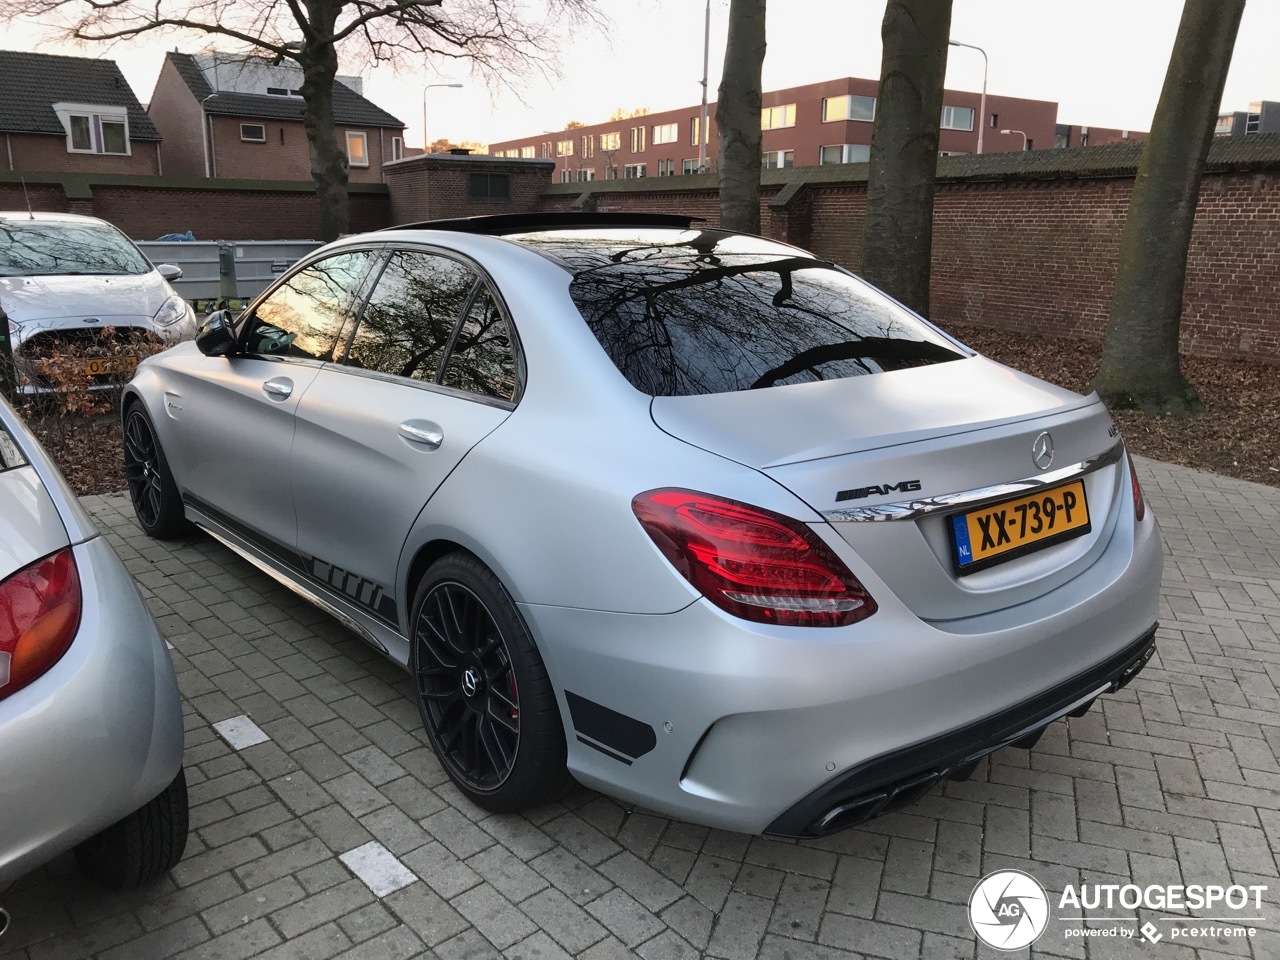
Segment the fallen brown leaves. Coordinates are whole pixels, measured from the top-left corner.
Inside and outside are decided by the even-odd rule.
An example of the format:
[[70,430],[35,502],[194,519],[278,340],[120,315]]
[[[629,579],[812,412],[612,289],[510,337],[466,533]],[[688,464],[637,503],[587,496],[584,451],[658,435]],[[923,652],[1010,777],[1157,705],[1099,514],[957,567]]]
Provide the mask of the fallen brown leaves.
[[[1201,415],[1149,417],[1133,413],[1118,413],[1114,416],[1132,453],[1239,478],[1280,487],[1280,366],[1253,361],[1183,357],[1183,372],[1199,393],[1208,410]],[[947,323],[948,331],[989,357],[1069,389],[1085,392],[1100,363],[1101,343],[1047,335],[1034,337],[975,325]]]

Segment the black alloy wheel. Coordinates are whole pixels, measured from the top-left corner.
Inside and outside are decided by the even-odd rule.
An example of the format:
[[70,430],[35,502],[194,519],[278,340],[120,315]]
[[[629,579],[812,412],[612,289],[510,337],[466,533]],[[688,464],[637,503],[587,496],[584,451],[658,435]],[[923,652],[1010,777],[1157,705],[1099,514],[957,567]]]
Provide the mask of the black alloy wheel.
[[424,724],[438,758],[455,784],[473,801],[492,811],[510,812],[553,799],[566,780],[564,736],[549,679],[520,617],[496,578],[472,556],[454,554],[437,563],[420,585],[413,609],[411,667]]
[[150,420],[140,404],[135,404],[127,414],[124,429],[124,458],[126,479],[130,496],[138,521],[144,532],[155,538],[175,537],[185,532],[189,526],[185,518],[181,502],[181,496],[174,481]]

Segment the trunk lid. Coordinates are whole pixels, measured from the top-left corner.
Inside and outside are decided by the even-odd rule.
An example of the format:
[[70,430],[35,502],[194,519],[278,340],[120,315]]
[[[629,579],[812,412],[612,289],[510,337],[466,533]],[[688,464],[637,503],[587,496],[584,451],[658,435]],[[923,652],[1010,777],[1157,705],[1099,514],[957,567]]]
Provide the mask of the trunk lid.
[[[928,620],[948,620],[977,615],[1030,600],[1078,575],[1101,555],[1117,522],[1121,474],[1114,459],[1119,443],[1109,415],[1097,397],[1082,397],[979,356],[946,363],[867,376],[733,393],[653,399],[652,414],[658,426],[675,437],[764,472],[828,518],[837,533],[914,614]],[[970,573],[958,571],[952,517],[981,505],[1023,495],[1009,484],[1063,483],[1081,478],[1090,521],[1089,531]],[[1052,462],[1040,467],[1033,458],[1033,444],[1047,431],[1054,447]],[[886,505],[928,504],[926,511],[887,520]],[[950,506],[934,510],[938,498]]]

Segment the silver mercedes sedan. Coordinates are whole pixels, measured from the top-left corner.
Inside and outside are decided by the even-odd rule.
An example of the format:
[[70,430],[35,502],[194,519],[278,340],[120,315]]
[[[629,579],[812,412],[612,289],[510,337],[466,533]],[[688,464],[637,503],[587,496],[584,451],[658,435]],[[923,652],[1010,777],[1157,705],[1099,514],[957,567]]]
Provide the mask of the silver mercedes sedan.
[[729,830],[820,837],[910,801],[944,778],[965,778],[994,749],[1032,745],[1046,726],[1129,682],[1154,653],[1161,540],[1113,422],[1096,396],[1081,397],[981,357],[845,270],[791,246],[660,215],[532,214],[422,224],[342,239],[301,262],[238,317],[211,315],[195,341],[143,362],[123,398],[127,475],[140,525],[154,536],[176,536],[193,522],[335,616],[412,674],[425,729],[444,768],[463,793],[488,810],[513,811],[555,798],[568,778],[660,812]]
[[[0,810],[0,887],[72,847],[81,866],[108,888],[131,887],[157,878],[180,860],[188,836],[187,790],[182,765],[184,733],[181,699],[167,648],[130,574],[12,408],[0,397]],[[0,908],[0,934],[8,921]]]

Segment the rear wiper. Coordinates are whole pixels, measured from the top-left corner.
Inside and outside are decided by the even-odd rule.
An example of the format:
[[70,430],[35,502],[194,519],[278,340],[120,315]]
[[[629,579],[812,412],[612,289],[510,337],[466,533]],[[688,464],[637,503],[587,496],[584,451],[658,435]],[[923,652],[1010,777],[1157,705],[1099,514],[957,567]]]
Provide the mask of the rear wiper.
[[859,340],[819,346],[804,351],[764,373],[751,385],[750,389],[764,388],[821,364],[845,360],[871,359],[901,363],[925,361],[933,363],[961,359],[964,355],[928,341],[901,340],[879,337],[867,337]]

